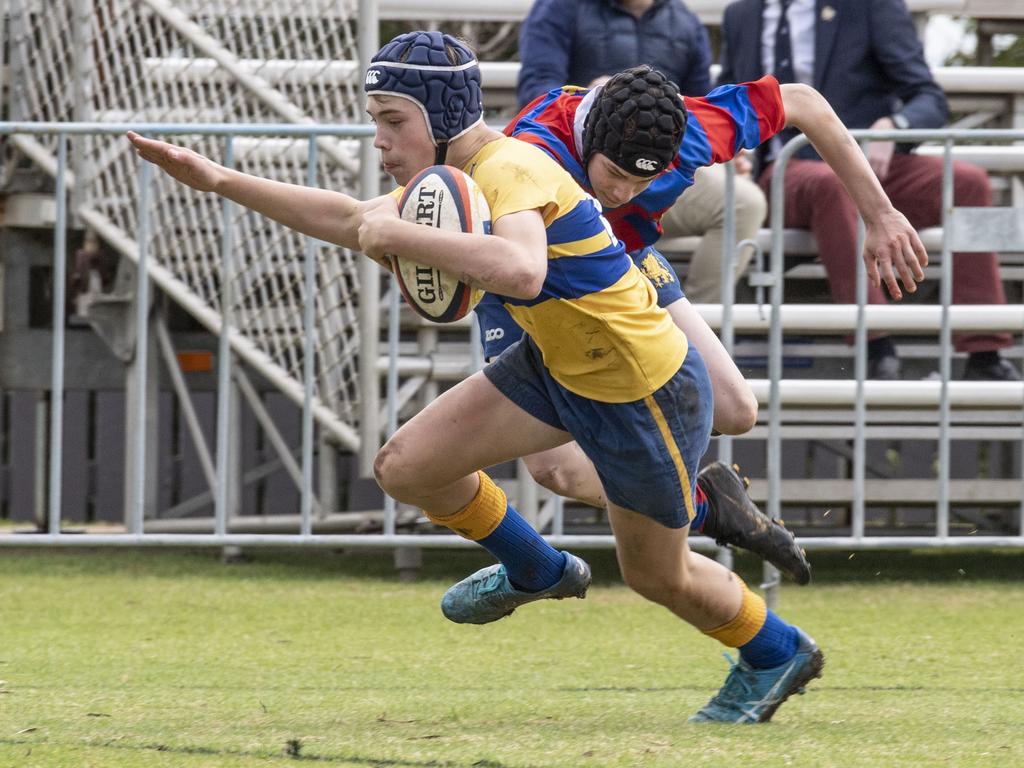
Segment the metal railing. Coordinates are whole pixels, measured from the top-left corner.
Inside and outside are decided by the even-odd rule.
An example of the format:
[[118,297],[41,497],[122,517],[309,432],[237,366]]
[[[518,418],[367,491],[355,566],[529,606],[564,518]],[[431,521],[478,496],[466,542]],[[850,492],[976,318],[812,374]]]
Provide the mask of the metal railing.
[[[720,328],[728,346],[735,329],[769,329],[769,380],[750,382],[760,402],[768,404],[768,512],[780,516],[782,406],[787,404],[848,405],[856,406],[852,535],[812,537],[803,540],[807,549],[943,547],[1024,547],[1024,534],[1001,536],[951,536],[949,529],[949,425],[951,408],[965,406],[1024,408],[1024,384],[950,381],[953,329],[1024,330],[1024,306],[951,307],[952,252],[964,249],[956,234],[959,219],[952,205],[951,149],[954,141],[1024,141],[1024,131],[916,131],[912,132],[856,132],[859,139],[944,140],[946,151],[942,305],[937,307],[865,307],[866,278],[862,264],[858,275],[858,307],[830,307],[828,314],[798,306],[783,306],[783,180],[787,161],[806,140],[800,137],[784,147],[777,161],[772,190],[771,310],[767,320],[757,306],[700,307],[706,317]],[[63,287],[67,270],[65,231],[68,223],[67,186],[69,137],[86,134],[118,134],[130,129],[153,135],[211,134],[225,136],[225,163],[231,165],[234,136],[245,135],[304,137],[308,143],[309,182],[314,184],[318,136],[368,136],[373,130],[369,126],[110,124],[30,124],[0,123],[0,134],[51,134],[57,136],[57,222],[54,243],[54,316],[48,517],[49,533],[29,536],[0,534],[0,545],[88,546],[260,546],[459,547],[473,544],[452,535],[397,534],[395,506],[387,504],[382,534],[313,534],[312,474],[314,417],[319,407],[312,385],[316,332],[308,309],[303,319],[304,367],[301,474],[302,498],[294,534],[232,533],[226,433],[230,428],[227,394],[232,358],[223,332],[218,365],[216,487],[213,533],[147,533],[142,471],[147,443],[135,434],[135,492],[126,533],[61,534],[61,469],[64,320]],[[867,406],[939,407],[940,474],[935,536],[867,536],[864,525],[865,426]],[[913,331],[939,330],[941,342],[941,382],[865,382],[867,328],[883,326]],[[856,378],[851,381],[803,381],[782,379],[782,334],[786,328],[855,331]],[[399,375],[457,379],[479,367],[479,358],[470,356],[440,377],[433,357],[410,358],[399,355],[398,294],[392,287],[387,365],[362,363],[373,382],[386,371],[389,430],[398,424]],[[138,425],[144,424],[147,406],[144,385],[148,357],[146,295],[152,274],[147,257],[149,196],[153,167],[140,161],[138,230],[136,234],[138,269],[137,345]],[[612,535],[566,535],[560,506],[556,502],[549,539],[556,546],[582,549],[614,546]],[[309,241],[303,265],[307,291],[312,291],[314,252]],[[230,227],[223,228],[221,271],[230,269]],[[230,331],[232,322],[229,297],[221,297],[221,328]],[[734,249],[729,247],[723,274],[730,274]],[[696,548],[714,548],[712,541],[696,537]],[[373,296],[366,296],[369,312],[379,311]],[[223,203],[224,221],[232,216],[232,203]],[[229,281],[221,281],[221,291],[230,290]],[[1024,465],[1021,496],[1024,501]]]
[[[53,330],[47,519],[49,535],[14,538],[0,535],[0,544],[75,543],[67,538],[108,544],[139,543],[144,536],[147,445],[144,426],[148,407],[145,386],[149,361],[149,281],[155,277],[149,260],[151,211],[154,204],[151,192],[154,175],[153,165],[139,160],[137,229],[133,255],[137,265],[135,379],[136,432],[132,436],[132,495],[126,502],[127,535],[67,536],[61,533],[61,511],[65,326],[65,288],[67,281],[67,231],[69,223],[68,182],[69,176],[68,145],[70,136],[122,135],[129,129],[143,134],[168,136],[199,135],[225,137],[224,165],[233,166],[235,136],[295,136],[307,139],[307,183],[316,184],[318,142],[325,136],[368,137],[374,132],[371,125],[314,126],[310,125],[227,125],[48,123],[0,123],[0,135],[53,135],[57,140],[54,249],[53,260]],[[220,270],[220,318],[214,330],[219,330],[215,510],[215,537],[227,537],[229,470],[229,391],[234,355],[265,362],[234,335],[232,289],[232,223],[234,204],[224,199],[222,207]],[[316,415],[322,427],[357,447],[360,439],[313,394],[317,331],[313,316],[316,287],[314,238],[306,238],[303,272],[306,300],[303,317],[303,379],[300,393],[284,375],[274,383],[302,405],[302,464],[300,529],[304,538],[311,536],[313,435],[313,420]],[[174,275],[162,268],[154,279],[161,288],[176,293]],[[77,214],[94,226],[87,212],[78,209]]]
[[[957,541],[949,537],[950,411],[953,404],[952,365],[952,311],[953,251],[995,250],[999,247],[1024,249],[1024,209],[1005,209],[1006,225],[995,242],[965,242],[957,239],[953,192],[952,150],[954,141],[1001,142],[1024,140],[1024,130],[937,130],[881,131],[853,130],[854,137],[863,140],[944,141],[944,162],[942,191],[943,231],[940,323],[940,382],[900,382],[896,386],[916,395],[900,402],[907,405],[926,393],[931,403],[937,394],[940,427],[939,446],[939,498],[937,506],[936,534],[929,545],[952,546]],[[771,218],[772,240],[771,265],[771,325],[769,333],[769,383],[768,513],[777,518],[781,517],[780,493],[781,485],[782,332],[784,250],[783,239],[785,169],[795,153],[810,143],[802,134],[786,144],[777,156],[771,186]],[[867,350],[867,277],[864,262],[858,258],[856,298],[854,403],[855,407],[852,518],[852,536],[835,543],[858,547],[865,539],[864,485],[866,464]],[[990,398],[1000,392],[1014,408],[1024,403],[1024,383],[990,384],[989,393],[963,382],[960,388],[980,405],[993,404]],[[985,537],[986,546],[1024,546],[1024,454],[1022,450],[1020,528],[1017,537]],[[993,320],[997,314],[1005,320],[1001,330],[1024,331],[1019,315],[1003,314],[1005,308],[989,307],[982,311]],[[864,227],[861,221],[857,253],[863,252]],[[892,384],[879,383],[878,390],[891,390]],[[825,542],[807,540],[811,546],[824,546]],[[831,395],[839,394],[831,386]]]

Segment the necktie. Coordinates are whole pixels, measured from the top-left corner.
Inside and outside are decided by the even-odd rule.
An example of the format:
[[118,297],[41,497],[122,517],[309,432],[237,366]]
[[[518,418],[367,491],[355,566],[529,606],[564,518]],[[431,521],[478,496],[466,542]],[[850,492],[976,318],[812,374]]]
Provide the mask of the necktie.
[[781,0],[781,12],[775,35],[774,56],[774,74],[780,83],[791,83],[796,82],[793,61],[790,28],[787,12],[792,0]]
[[[790,27],[787,12],[792,0],[780,0],[781,12],[775,34],[774,57],[774,75],[780,83],[792,83],[796,82],[793,60]],[[793,128],[786,128],[778,136],[782,144],[787,143],[800,132]]]

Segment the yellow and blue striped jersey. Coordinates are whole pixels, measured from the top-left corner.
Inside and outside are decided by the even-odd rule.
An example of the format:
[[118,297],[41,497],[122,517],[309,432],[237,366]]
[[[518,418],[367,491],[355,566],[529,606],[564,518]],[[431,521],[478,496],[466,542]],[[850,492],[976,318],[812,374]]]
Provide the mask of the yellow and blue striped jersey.
[[571,392],[602,402],[617,403],[642,399],[661,387],[682,365],[688,341],[666,311],[658,306],[656,291],[630,259],[602,215],[599,202],[584,192],[567,172],[540,149],[521,141],[505,137],[487,143],[463,168],[480,187],[489,204],[492,223],[511,213],[536,209],[541,212],[547,231],[549,269],[540,295],[529,300],[500,297],[517,323],[534,339],[553,378]]

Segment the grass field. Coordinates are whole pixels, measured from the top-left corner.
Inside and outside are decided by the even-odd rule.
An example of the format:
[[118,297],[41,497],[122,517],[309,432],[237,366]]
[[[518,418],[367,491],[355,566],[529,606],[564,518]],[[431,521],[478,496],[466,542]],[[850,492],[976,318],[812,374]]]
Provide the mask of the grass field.
[[[811,631],[827,654],[825,677],[782,707],[766,726],[694,726],[684,721],[715,692],[728,670],[719,646],[623,588],[610,553],[590,553],[597,579],[588,599],[534,605],[487,627],[456,626],[442,619],[437,603],[447,583],[487,561],[475,553],[426,552],[422,580],[407,585],[394,578],[389,554],[255,553],[249,562],[225,567],[211,552],[0,550],[0,766],[90,767],[233,766],[309,764],[364,767],[513,768],[557,766],[1024,766],[1024,554],[819,554],[814,586],[782,590],[782,613]],[[740,561],[749,582],[758,581],[753,562]]]

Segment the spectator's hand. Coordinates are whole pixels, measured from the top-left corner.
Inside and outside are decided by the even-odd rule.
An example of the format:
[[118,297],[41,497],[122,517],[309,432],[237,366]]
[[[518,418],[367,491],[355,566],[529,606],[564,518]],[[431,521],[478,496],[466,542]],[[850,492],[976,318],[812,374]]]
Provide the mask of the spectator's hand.
[[387,195],[371,201],[362,211],[358,234],[360,250],[369,257],[388,269],[392,268],[386,250],[386,236],[389,229],[400,219],[398,214],[397,203],[393,196]]
[[753,171],[752,153],[748,150],[744,150],[735,156],[734,163],[735,172],[737,176],[749,177]]
[[174,179],[200,191],[214,191],[224,175],[224,168],[190,149],[174,145],[161,141],[146,138],[129,130],[126,134],[140,157],[158,166]]
[[[884,182],[888,175],[895,148],[895,142],[889,141],[874,141],[867,145],[866,156],[869,163],[879,180]],[[896,127],[889,117],[881,117],[871,126],[871,130],[892,130]]]
[[928,264],[928,256],[916,231],[902,214],[893,208],[879,219],[866,225],[866,234],[864,256],[868,278],[874,286],[879,286],[884,282],[891,296],[897,300],[903,298],[896,278],[901,281],[908,293],[915,293],[918,283],[924,279],[923,267]]

